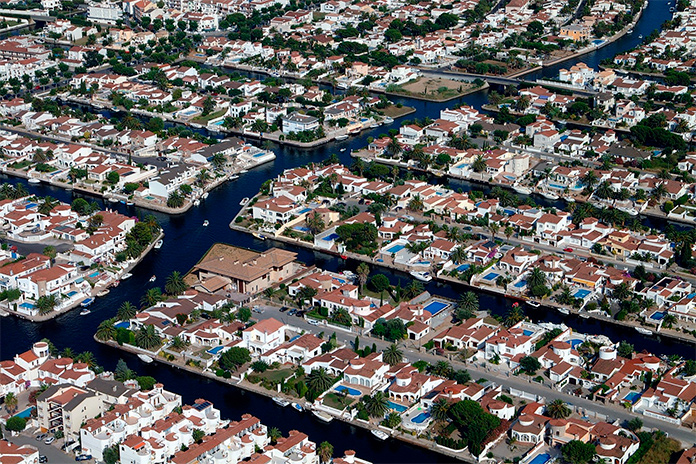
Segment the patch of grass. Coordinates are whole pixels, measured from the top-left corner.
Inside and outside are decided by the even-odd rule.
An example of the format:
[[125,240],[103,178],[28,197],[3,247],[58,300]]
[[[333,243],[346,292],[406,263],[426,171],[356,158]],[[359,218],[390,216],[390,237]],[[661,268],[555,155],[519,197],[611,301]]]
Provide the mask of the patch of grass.
[[259,374],[255,374],[261,378],[273,382],[280,382],[285,379],[291,376],[293,372],[289,367],[285,369],[271,370],[267,370],[267,371]]
[[333,392],[331,392],[326,394],[323,398],[323,403],[327,406],[332,407],[338,410],[343,410],[344,408],[352,403],[352,400],[348,397],[343,398],[342,396]]
[[399,107],[392,104],[378,111],[385,116],[390,117],[394,119],[411,113],[415,111],[414,107],[407,106],[403,106]]
[[205,116],[198,116],[191,121],[202,124],[207,124],[210,120],[218,118],[222,116],[226,113],[227,109],[223,109],[209,114]]
[[654,437],[654,441],[652,445],[639,462],[639,464],[660,464],[672,462],[672,456],[681,450],[681,446],[679,442],[671,438],[669,438],[661,434],[656,434]]

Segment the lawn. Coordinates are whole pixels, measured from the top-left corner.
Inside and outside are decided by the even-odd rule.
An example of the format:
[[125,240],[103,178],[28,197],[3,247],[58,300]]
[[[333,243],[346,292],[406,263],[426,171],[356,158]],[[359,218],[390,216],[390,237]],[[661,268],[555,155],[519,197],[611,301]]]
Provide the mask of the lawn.
[[421,97],[441,101],[452,99],[461,95],[474,85],[473,84],[439,77],[437,78],[420,77],[398,86],[397,92],[417,97]]
[[661,464],[671,462],[671,458],[673,454],[681,450],[681,447],[678,441],[663,435],[656,435],[654,438],[654,442],[651,447],[638,463],[641,464]]
[[272,370],[268,370],[265,372],[258,374],[254,374],[263,379],[273,382],[280,382],[291,376],[293,374],[293,370],[289,368],[283,368],[285,369]]
[[218,118],[226,114],[227,110],[225,109],[221,109],[221,110],[211,113],[205,116],[200,116],[193,119],[192,121],[198,123],[203,124],[207,124],[210,120]]
[[392,104],[383,108],[378,111],[385,116],[395,119],[411,113],[415,112],[415,108],[408,106],[403,106],[399,107],[396,105]]
[[340,395],[333,392],[331,392],[326,394],[323,398],[323,404],[330,407],[334,408],[338,410],[343,410],[344,408],[352,403],[352,401],[349,397],[344,398]]

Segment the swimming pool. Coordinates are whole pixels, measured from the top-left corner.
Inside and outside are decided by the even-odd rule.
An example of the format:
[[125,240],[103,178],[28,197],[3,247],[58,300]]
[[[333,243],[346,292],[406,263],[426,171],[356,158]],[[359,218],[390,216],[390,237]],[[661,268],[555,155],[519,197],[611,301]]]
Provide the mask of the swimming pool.
[[533,460],[528,463],[530,464],[544,464],[549,461],[550,461],[551,457],[548,453],[543,453],[545,454],[540,454],[536,456],[535,456]]
[[405,246],[400,244],[396,244],[387,249],[386,248],[386,252],[391,253],[396,253],[404,249],[405,247]]
[[499,276],[500,275],[494,272],[490,272],[484,276],[483,279],[483,280],[492,281],[498,278]]
[[650,320],[651,319],[658,321],[662,320],[665,316],[665,312],[655,312],[650,316]]
[[30,303],[24,302],[19,305],[20,308],[27,309],[32,309],[35,307],[34,305]]
[[579,339],[572,339],[567,342],[571,345],[572,348],[576,348],[579,345],[583,343],[583,340]]
[[210,125],[217,126],[222,126],[224,124],[224,120],[222,120],[215,122],[210,124]]
[[461,264],[455,269],[459,272],[463,272],[469,269],[470,267],[470,265],[468,264]]
[[449,306],[449,305],[450,304],[439,301],[432,301],[422,309],[431,313],[431,315],[435,315],[437,314]]
[[521,280],[514,284],[514,287],[518,289],[522,289],[522,288],[526,287],[527,283],[527,281],[525,280]]
[[221,345],[220,345],[207,350],[207,351],[209,354],[216,355],[225,347]]
[[333,241],[338,238],[339,238],[339,235],[335,233],[333,233],[327,236],[322,239],[324,241]]
[[534,332],[532,331],[527,329],[523,329],[523,335],[525,336],[529,336],[533,335]]
[[31,407],[15,415],[15,417],[21,417],[25,419],[29,418],[31,415],[32,410],[36,408],[35,407]]
[[298,214],[303,214],[311,211],[311,208],[303,208],[302,210],[298,211],[299,212],[296,214],[300,215]]
[[640,397],[641,396],[639,393],[635,392],[629,392],[624,398],[624,400],[630,401],[631,403],[635,403]]
[[295,226],[294,225],[293,230],[300,232],[306,232],[304,233],[310,232],[310,229],[308,227],[304,226]]
[[402,413],[405,412],[408,408],[405,406],[389,401],[388,403],[388,407],[398,412],[398,413]]
[[576,298],[583,299],[592,293],[588,290],[584,289],[579,289],[572,295]]
[[129,321],[120,321],[113,326],[116,328],[121,328],[128,329],[130,325]]
[[336,386],[335,390],[341,392],[345,391],[348,394],[352,396],[360,396],[361,392],[358,390],[349,387],[343,386],[342,385],[337,387]]
[[430,418],[430,414],[427,412],[422,412],[416,416],[411,419],[411,422],[415,423],[420,424],[424,422]]
[[70,291],[67,295],[68,298],[72,298],[73,296],[77,295],[77,292],[75,291]]

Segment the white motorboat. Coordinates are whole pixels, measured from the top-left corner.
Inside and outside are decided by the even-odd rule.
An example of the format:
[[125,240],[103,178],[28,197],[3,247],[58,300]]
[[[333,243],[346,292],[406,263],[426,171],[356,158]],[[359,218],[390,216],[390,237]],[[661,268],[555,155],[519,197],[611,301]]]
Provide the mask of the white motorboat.
[[153,358],[145,354],[139,354],[137,355],[140,360],[146,363],[151,363],[154,361]]
[[335,140],[340,141],[347,140],[349,136],[347,134],[343,134],[335,137]]
[[106,296],[109,292],[109,289],[106,289],[97,293],[97,296],[100,297]]
[[229,180],[235,180],[239,179],[239,176],[237,175],[233,175],[231,176],[230,176]]
[[540,307],[541,304],[537,301],[533,300],[528,300],[526,303],[530,306],[536,308]]
[[200,205],[200,201],[201,200],[198,199],[194,200],[193,204],[194,206],[198,206]]
[[265,236],[259,233],[252,233],[253,236],[260,240],[265,240],[266,238]]
[[209,195],[209,194],[210,193],[206,192],[200,197],[203,199],[207,199]]
[[94,299],[95,298],[91,297],[84,300],[80,303],[81,306],[86,308],[87,307],[91,305],[94,301]]
[[332,421],[334,417],[324,412],[316,410],[313,410],[312,413],[315,417],[324,422],[328,423]]
[[156,280],[156,275],[152,275],[150,279],[149,278],[149,282],[155,282]]
[[627,32],[627,34],[632,34],[633,33],[633,29],[629,29]]
[[385,125],[386,124],[390,124],[394,122],[394,119],[390,117],[386,117],[384,120]]
[[589,319],[590,317],[590,315],[586,313],[582,312],[584,313],[580,313],[579,316],[584,319]]
[[154,246],[155,249],[159,249],[161,248],[163,244],[163,240],[161,239],[157,241]]
[[299,403],[293,402],[292,405],[293,408],[300,412],[303,412],[304,410],[304,409]]
[[517,193],[521,194],[528,195],[532,193],[531,189],[524,187],[517,186],[513,186],[512,189]]
[[416,279],[423,282],[429,282],[433,280],[432,276],[429,272],[425,271],[410,271],[409,274]]
[[653,335],[653,333],[651,330],[643,328],[644,327],[635,327],[635,330],[640,333],[644,335]]
[[207,220],[206,219],[203,223],[203,227],[207,227],[209,225],[209,221]]
[[346,150],[346,148],[342,148],[338,151],[343,152],[347,151]]
[[570,313],[570,311],[566,308],[559,307],[558,309],[557,307],[558,312],[564,315],[569,315]]
[[120,201],[116,198],[115,198],[111,197],[113,198],[108,198],[108,202],[113,203],[117,203]]
[[286,407],[291,404],[290,403],[290,402],[283,399],[279,397],[273,397],[272,400],[278,405],[282,407]]
[[245,169],[240,171],[239,170],[239,174],[244,174],[248,172],[249,171]]
[[79,314],[82,315],[87,315],[91,313],[91,310],[90,310],[86,308],[84,309],[82,309]]
[[28,181],[28,183],[33,184],[39,184],[41,182],[40,179],[36,178],[29,178]]
[[543,197],[552,200],[558,200],[559,198],[559,196],[558,195],[551,192],[546,191],[540,193]]
[[381,124],[378,122],[376,122],[372,124],[371,123],[370,128],[376,128],[380,127]]
[[372,429],[371,432],[375,437],[383,441],[387,439],[389,436],[390,435],[385,432],[377,429]]
[[248,197],[244,197],[240,202],[239,205],[242,206],[246,205],[250,200]]
[[124,280],[128,279],[133,276],[132,275],[131,273],[126,273],[121,276],[120,280]]

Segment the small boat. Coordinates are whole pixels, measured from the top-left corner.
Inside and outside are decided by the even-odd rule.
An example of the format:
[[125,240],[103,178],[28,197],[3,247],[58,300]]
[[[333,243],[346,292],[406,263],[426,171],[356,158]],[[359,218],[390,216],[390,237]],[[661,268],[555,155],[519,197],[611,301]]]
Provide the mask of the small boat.
[[97,296],[100,297],[106,296],[109,292],[109,289],[106,289],[97,293]]
[[240,202],[239,205],[242,206],[246,205],[250,200],[248,197],[244,197]]
[[584,319],[589,319],[590,317],[590,315],[586,313],[582,312],[584,313],[580,313],[579,316]]
[[524,187],[517,186],[513,186],[512,189],[517,193],[527,195],[531,194],[531,189]]
[[292,405],[293,408],[300,412],[303,412],[304,410],[304,409],[299,403],[293,402]]
[[346,134],[342,134],[342,135],[337,136],[336,135],[335,140],[340,141],[346,140],[350,137]]
[[413,277],[420,281],[427,282],[428,282],[432,281],[433,277],[432,276],[429,272],[425,271],[410,271],[409,274]]
[[156,280],[156,275],[152,275],[150,279],[149,278],[149,282],[155,282]]
[[133,276],[132,275],[131,273],[126,273],[121,276],[120,280],[124,280],[128,279]]
[[316,410],[313,410],[312,413],[315,417],[322,421],[326,423],[330,423],[333,419],[333,416],[330,415],[324,412]]
[[353,135],[358,134],[360,132],[360,128],[354,128],[347,131],[348,134]]
[[653,335],[653,333],[651,330],[643,328],[644,327],[635,327],[635,330],[640,333],[644,335]]
[[349,256],[345,255],[341,254],[343,255],[339,255],[341,259],[345,260],[349,258],[347,257]]
[[237,175],[233,175],[229,177],[229,180],[235,180],[239,179],[239,176]]
[[239,174],[244,174],[248,172],[249,171],[245,169],[240,171],[239,170]]
[[627,34],[632,34],[633,33],[633,29],[629,29],[627,32]]
[[347,151],[346,150],[346,148],[342,148],[338,151],[343,152]]
[[155,249],[159,249],[161,248],[163,244],[163,240],[161,239],[157,241],[154,246]]
[[39,184],[41,182],[40,179],[36,178],[29,178],[28,181],[28,183],[33,184]]
[[394,122],[394,119],[390,117],[386,117],[384,120],[385,125],[386,124],[390,124]]
[[112,198],[114,197],[110,198],[107,200],[111,203],[117,203],[120,201],[116,198]]
[[93,303],[95,298],[91,297],[82,301],[80,305],[83,307],[87,307]]
[[644,37],[641,35],[639,35],[638,38],[641,39]]
[[559,196],[553,193],[549,192],[541,192],[541,195],[545,198],[552,200],[558,200],[559,198]]
[[146,363],[151,363],[155,360],[149,356],[144,354],[139,354],[137,355],[140,360]]
[[370,125],[370,128],[377,128],[381,125],[378,123],[374,123]]
[[128,200],[127,202],[126,200],[126,205],[129,206],[134,206],[134,202],[132,200]]
[[198,206],[200,205],[200,201],[201,200],[198,199],[194,200],[193,204],[194,206]]
[[203,199],[207,199],[209,195],[209,194],[210,193],[206,192],[200,197]]
[[273,397],[272,400],[278,405],[282,407],[285,407],[289,405],[290,403],[290,402],[278,397]]
[[541,304],[537,301],[533,300],[528,300],[526,303],[530,306],[536,308],[540,307]]
[[203,223],[203,227],[207,227],[209,225],[209,221],[207,220],[206,219]]
[[670,12],[674,12],[675,10],[675,8],[674,7],[670,7],[669,10]]
[[558,309],[557,307],[558,312],[564,315],[569,315],[570,313],[568,309],[567,308],[563,308],[559,307]]
[[266,237],[259,233],[252,233],[253,236],[260,240],[265,240],[266,238]]
[[79,314],[82,315],[87,315],[91,313],[91,310],[84,308],[86,309],[82,309]]
[[115,106],[110,109],[113,111],[120,111],[120,109],[116,106]]
[[377,429],[372,429],[371,432],[375,437],[383,441],[387,439],[389,436],[390,435],[385,432]]

